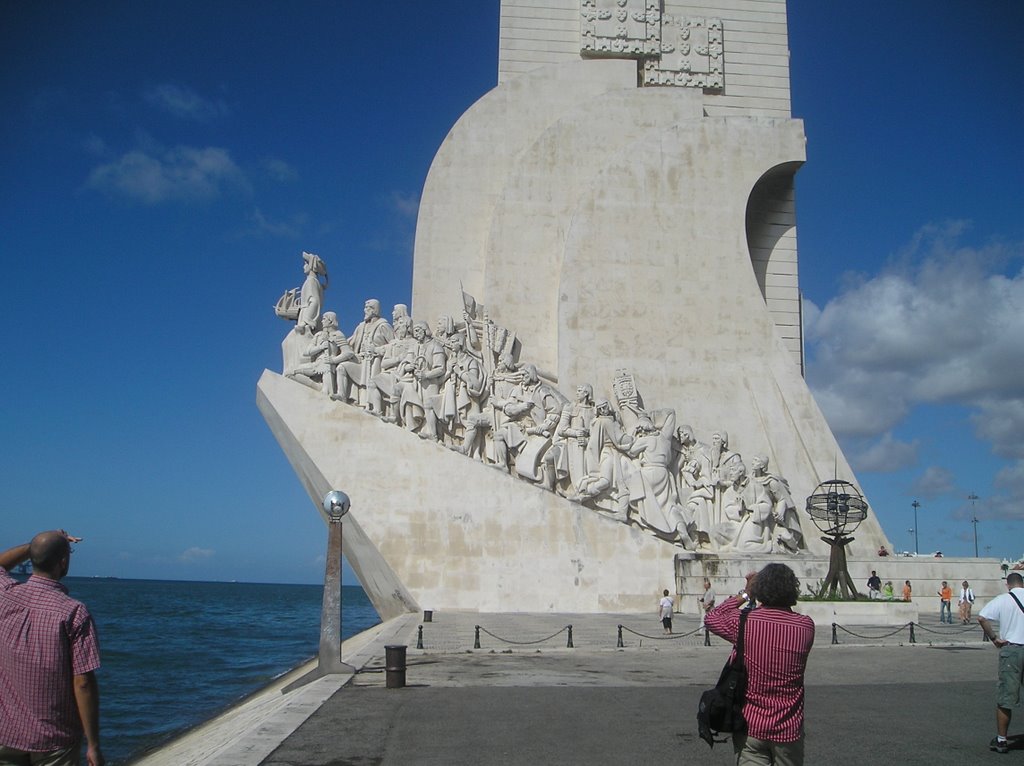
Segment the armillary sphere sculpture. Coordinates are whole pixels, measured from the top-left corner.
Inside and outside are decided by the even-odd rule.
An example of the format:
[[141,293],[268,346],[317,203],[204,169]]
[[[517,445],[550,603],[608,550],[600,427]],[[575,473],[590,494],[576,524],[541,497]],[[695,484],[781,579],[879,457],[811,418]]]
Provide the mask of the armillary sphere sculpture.
[[867,516],[867,503],[857,489],[849,482],[837,479],[833,479],[820,484],[806,500],[806,511],[814,523],[824,535],[821,539],[831,546],[830,564],[822,592],[828,591],[831,597],[835,597],[837,590],[842,592],[842,599],[857,599],[858,593],[848,570],[845,546],[854,540],[851,534]]

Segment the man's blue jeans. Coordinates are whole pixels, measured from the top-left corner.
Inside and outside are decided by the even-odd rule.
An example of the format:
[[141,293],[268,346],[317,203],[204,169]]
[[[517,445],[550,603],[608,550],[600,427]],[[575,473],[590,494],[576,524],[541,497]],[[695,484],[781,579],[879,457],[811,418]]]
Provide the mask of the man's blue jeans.
[[952,624],[951,606],[951,602],[945,599],[941,600],[940,613],[940,623],[945,622]]

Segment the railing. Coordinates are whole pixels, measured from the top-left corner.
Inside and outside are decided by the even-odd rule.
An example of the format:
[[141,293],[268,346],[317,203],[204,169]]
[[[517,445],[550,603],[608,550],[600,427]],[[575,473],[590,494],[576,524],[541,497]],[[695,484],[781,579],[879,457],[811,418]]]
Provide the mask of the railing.
[[[832,644],[836,646],[840,643],[838,639],[838,631],[842,631],[846,634],[865,640],[879,640],[891,637],[905,630],[909,630],[908,642],[912,644],[917,643],[916,629],[930,633],[943,636],[960,635],[979,630],[980,626],[974,625],[953,630],[947,629],[934,629],[912,621],[889,632],[878,635],[866,635],[855,632],[836,623],[832,623]],[[987,639],[982,631],[982,641]]]

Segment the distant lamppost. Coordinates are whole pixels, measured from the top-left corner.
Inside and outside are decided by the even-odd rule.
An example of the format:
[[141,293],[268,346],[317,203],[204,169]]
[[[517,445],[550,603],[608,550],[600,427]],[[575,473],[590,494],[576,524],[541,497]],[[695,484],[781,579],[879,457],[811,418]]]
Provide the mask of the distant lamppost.
[[911,504],[914,509],[914,532],[915,554],[919,554],[918,533],[918,520],[917,511],[921,504],[915,499]]
[[978,535],[977,530],[978,520],[976,514],[976,501],[980,498],[973,492],[966,498],[972,502],[972,522],[974,530],[974,534],[975,554],[976,558],[979,557],[978,548]]
[[325,495],[322,506],[328,517],[328,541],[322,604],[318,670],[320,674],[348,672],[353,672],[353,667],[342,662],[341,654],[342,626],[341,610],[342,606],[341,581],[342,555],[342,519],[349,510],[351,503],[347,494],[338,490],[332,490]]
[[[915,532],[915,528],[908,528],[907,532],[909,536],[913,536]],[[905,554],[909,556],[909,553]]]

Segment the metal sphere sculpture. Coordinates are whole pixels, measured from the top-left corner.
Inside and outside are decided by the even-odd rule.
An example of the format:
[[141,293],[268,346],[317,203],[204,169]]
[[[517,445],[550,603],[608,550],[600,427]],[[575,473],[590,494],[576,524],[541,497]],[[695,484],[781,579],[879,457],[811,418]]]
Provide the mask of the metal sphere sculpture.
[[821,539],[831,547],[829,570],[822,587],[822,595],[826,592],[833,598],[840,592],[843,599],[857,599],[858,593],[848,570],[845,546],[854,539],[851,535],[867,516],[868,506],[860,492],[848,481],[833,479],[820,484],[806,500],[806,510],[813,522],[824,535]]
[[858,490],[849,482],[837,479],[833,479],[820,484],[806,500],[806,511],[820,531],[831,536],[844,536],[852,533],[867,516],[868,505]]

